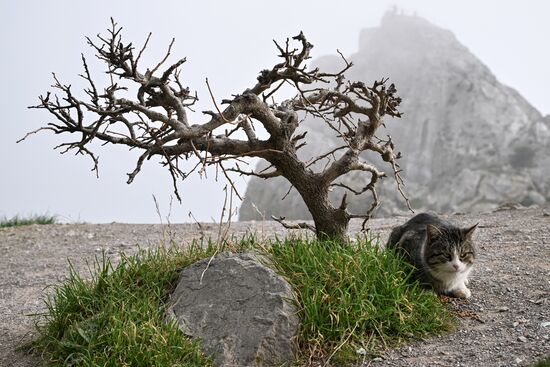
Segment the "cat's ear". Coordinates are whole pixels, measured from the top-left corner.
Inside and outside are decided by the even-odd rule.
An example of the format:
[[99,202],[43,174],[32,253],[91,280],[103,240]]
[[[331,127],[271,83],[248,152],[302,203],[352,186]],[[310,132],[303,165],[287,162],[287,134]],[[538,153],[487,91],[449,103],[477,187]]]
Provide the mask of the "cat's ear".
[[426,226],[428,240],[438,237],[441,233],[441,230],[437,227],[433,225],[429,224],[427,224],[427,228]]
[[466,238],[471,238],[472,235],[474,231],[477,227],[479,223],[476,223],[476,224],[469,228],[463,229],[463,232]]

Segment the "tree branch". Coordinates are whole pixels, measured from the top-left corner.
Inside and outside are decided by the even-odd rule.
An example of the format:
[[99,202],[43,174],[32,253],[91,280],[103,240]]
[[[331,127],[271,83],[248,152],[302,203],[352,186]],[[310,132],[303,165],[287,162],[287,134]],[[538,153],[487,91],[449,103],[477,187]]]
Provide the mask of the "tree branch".
[[310,224],[305,222],[295,223],[289,223],[285,221],[285,217],[280,217],[278,218],[274,216],[271,216],[272,219],[280,223],[284,228],[291,229],[307,229],[316,232],[316,228]]

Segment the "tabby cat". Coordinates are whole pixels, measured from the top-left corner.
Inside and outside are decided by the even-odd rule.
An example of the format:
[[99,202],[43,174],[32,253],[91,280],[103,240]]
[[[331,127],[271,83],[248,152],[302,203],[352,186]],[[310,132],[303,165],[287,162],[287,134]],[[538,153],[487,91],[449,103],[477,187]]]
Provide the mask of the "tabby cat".
[[402,225],[395,227],[392,231],[387,244],[388,248],[395,248],[410,263],[415,266],[416,270],[414,276],[425,286],[433,288],[437,293],[462,298],[467,298],[471,297],[471,292],[467,287],[469,274],[476,256],[476,250],[472,240],[472,236],[477,224],[469,228],[460,228],[432,214],[424,213],[415,216]]

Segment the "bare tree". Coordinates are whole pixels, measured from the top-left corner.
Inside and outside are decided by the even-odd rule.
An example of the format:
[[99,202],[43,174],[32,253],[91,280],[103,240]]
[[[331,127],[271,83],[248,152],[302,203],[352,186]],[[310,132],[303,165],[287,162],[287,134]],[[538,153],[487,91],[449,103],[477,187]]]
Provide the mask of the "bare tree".
[[[85,89],[86,99],[77,98],[70,85],[62,84],[54,74],[56,94],[47,93],[34,108],[46,109],[57,120],[23,137],[41,130],[49,130],[57,134],[77,134],[79,139],[59,145],[63,152],[72,151],[90,156],[97,172],[98,159],[91,149],[91,142],[124,145],[142,152],[133,171],[128,174],[128,184],[133,181],[146,159],[158,156],[170,172],[178,199],[177,180],[186,178],[195,170],[214,165],[231,181],[232,174],[269,178],[284,176],[301,195],[313,217],[314,227],[307,223],[289,224],[282,218],[273,218],[289,228],[308,228],[314,230],[319,238],[345,238],[350,218],[364,218],[363,227],[380,203],[376,190],[377,181],[385,176],[384,172],[361,159],[360,154],[365,151],[377,152],[390,165],[399,191],[407,202],[397,160],[401,154],[394,154],[394,146],[389,136],[384,140],[375,137],[385,115],[401,117],[398,107],[401,101],[393,84],[387,85],[387,78],[370,84],[345,81],[344,74],[352,65],[342,55],[343,67],[338,73],[327,73],[317,69],[308,69],[305,63],[313,46],[302,33],[281,45],[275,42],[281,60],[270,69],[262,70],[254,86],[222,102],[223,110],[217,105],[206,80],[215,111],[203,111],[209,118],[205,123],[190,122],[187,114],[198,99],[180,80],[179,68],[186,62],[185,57],[167,67],[163,67],[170,55],[174,39],[162,60],[151,68],[140,71],[140,59],[149,42],[150,36],[139,50],[122,42],[121,28],[113,21],[106,37],[98,35],[97,40],[87,39],[99,59],[105,63],[111,82],[101,90],[92,77],[86,59],[82,56],[84,73],[80,76],[90,85]],[[306,133],[295,133],[303,116],[314,115],[330,127],[341,141],[341,145],[306,162],[298,159],[297,152],[303,146]],[[336,185],[358,196],[369,191],[374,199],[367,213],[348,213],[346,193],[337,207],[330,204],[328,192]],[[352,188],[336,180],[352,171],[361,171],[367,174],[363,188]],[[262,171],[243,170],[243,157],[258,157],[268,162],[268,168]],[[274,97],[285,83],[297,90],[296,97],[276,104]],[[195,167],[186,173],[180,168],[180,161],[196,160]],[[260,124],[267,133],[268,139],[258,137],[255,130]],[[133,93],[123,82],[134,85],[135,99],[121,97]],[[322,169],[316,169],[319,160],[327,162]]]

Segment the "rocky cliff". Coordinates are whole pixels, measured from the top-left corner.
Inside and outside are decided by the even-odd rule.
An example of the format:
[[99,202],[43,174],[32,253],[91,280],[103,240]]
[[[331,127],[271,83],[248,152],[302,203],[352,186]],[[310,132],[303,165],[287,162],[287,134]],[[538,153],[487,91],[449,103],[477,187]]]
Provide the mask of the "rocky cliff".
[[[355,65],[347,75],[349,80],[360,80],[369,83],[382,77],[389,77],[396,85],[403,100],[401,111],[405,114],[403,118],[386,120],[387,131],[404,157],[400,161],[406,181],[408,194],[415,209],[443,212],[488,210],[506,201],[516,201],[526,205],[550,201],[550,116],[544,117],[515,90],[500,83],[487,67],[448,31],[440,28],[419,17],[387,14],[379,27],[362,30],[359,39],[359,51],[349,57]],[[291,186],[283,179],[269,180],[251,179],[240,212],[240,220],[257,219],[271,215],[283,215],[290,219],[309,218],[309,214],[296,191],[291,189],[285,200],[280,200]],[[305,159],[327,149],[336,142],[332,132],[319,121],[306,120],[301,128],[309,130],[308,144],[301,153]],[[386,178],[380,188],[383,203],[377,214],[382,215],[405,210],[405,204],[396,192],[392,178]],[[315,65],[329,70],[338,68],[342,62],[339,56],[326,56],[314,61]],[[370,198],[361,196],[353,199],[352,210],[368,208]],[[345,179],[359,188],[358,177],[350,176]],[[374,162],[389,173],[391,169],[380,162]]]

